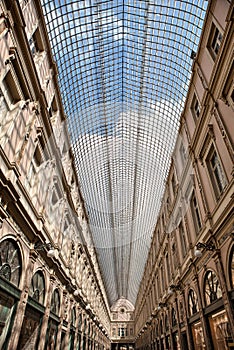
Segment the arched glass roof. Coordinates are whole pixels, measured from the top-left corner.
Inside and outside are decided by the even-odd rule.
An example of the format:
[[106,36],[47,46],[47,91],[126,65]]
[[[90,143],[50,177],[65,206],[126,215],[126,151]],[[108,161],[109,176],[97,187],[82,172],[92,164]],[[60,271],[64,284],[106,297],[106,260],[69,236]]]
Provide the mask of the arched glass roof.
[[136,298],[161,200],[179,125],[179,121],[188,88],[191,71],[191,51],[196,52],[208,2],[204,0],[189,1],[161,0],[82,0],[78,1],[66,0],[42,0],[43,7],[53,53],[58,66],[60,86],[65,110],[68,117],[68,122],[78,175],[90,222],[90,227],[104,278],[110,305],[122,296],[135,303]]

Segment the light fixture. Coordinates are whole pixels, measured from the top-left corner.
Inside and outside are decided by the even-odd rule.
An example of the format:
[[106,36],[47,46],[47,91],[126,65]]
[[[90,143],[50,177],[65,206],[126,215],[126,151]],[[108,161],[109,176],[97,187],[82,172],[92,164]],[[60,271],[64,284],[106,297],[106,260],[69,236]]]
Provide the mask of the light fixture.
[[53,249],[49,249],[48,253],[47,251],[47,255],[50,259],[51,258],[55,257],[55,250]]
[[52,245],[51,243],[43,243],[45,244],[38,242],[36,242],[34,246],[34,250],[37,251],[39,251],[49,249],[47,253],[47,256],[51,258],[54,257],[55,257],[55,250]]
[[86,310],[89,310],[90,308],[90,304],[87,304],[86,306]]
[[79,294],[79,289],[76,289],[73,294],[74,296],[78,296]]
[[210,243],[204,243],[198,242],[198,245],[197,243],[196,248],[194,252],[195,257],[200,257],[202,256],[202,252],[201,249],[212,251],[216,250],[215,249],[215,248],[214,244]]

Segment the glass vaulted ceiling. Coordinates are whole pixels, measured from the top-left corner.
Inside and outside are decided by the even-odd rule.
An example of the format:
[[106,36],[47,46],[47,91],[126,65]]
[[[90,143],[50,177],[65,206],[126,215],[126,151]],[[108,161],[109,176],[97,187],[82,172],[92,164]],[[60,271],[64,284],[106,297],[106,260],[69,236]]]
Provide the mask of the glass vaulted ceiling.
[[59,80],[65,111],[68,117],[68,123],[78,176],[89,219],[90,228],[98,256],[110,304],[122,296],[135,303],[136,298],[159,209],[173,149],[178,130],[180,116],[188,88],[191,71],[191,51],[196,52],[208,1],[136,0],[87,0],[83,1],[61,0],[42,0],[43,7],[53,53],[58,66]]

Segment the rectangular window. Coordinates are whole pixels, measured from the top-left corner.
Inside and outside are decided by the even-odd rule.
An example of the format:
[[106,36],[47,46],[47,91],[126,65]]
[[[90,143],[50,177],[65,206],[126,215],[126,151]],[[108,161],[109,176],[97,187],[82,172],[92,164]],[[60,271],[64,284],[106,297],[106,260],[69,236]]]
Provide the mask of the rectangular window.
[[197,120],[199,118],[200,114],[200,105],[198,101],[197,96],[194,94],[192,102],[191,109],[194,119]]
[[179,225],[179,230],[181,245],[182,253],[182,255],[184,258],[187,252],[187,244],[186,240],[185,233],[182,221]]
[[222,194],[227,184],[225,175],[222,167],[221,162],[215,149],[213,145],[212,145],[207,157],[206,160],[207,165],[211,181],[217,198]]
[[173,243],[172,246],[172,252],[173,266],[174,271],[178,266],[178,260],[177,247],[175,243]]
[[44,50],[43,46],[43,42],[41,36],[39,28],[37,28],[35,32],[33,34],[29,41],[30,50],[33,56],[40,53]]
[[230,105],[234,110],[234,62],[232,62],[231,67],[227,76],[223,89],[222,93],[222,97],[227,104]]
[[121,337],[125,337],[125,328],[121,327],[122,328],[118,328],[118,335]]
[[174,197],[176,195],[177,189],[176,183],[175,174],[173,174],[171,179],[171,183]]
[[180,151],[180,154],[182,165],[184,165],[186,161],[186,153],[185,148],[183,144],[184,143],[181,143],[179,151]]
[[170,282],[171,278],[171,272],[169,259],[168,252],[165,256],[166,264],[168,279],[168,284]]
[[222,35],[221,33],[214,23],[212,23],[210,34],[208,41],[208,48],[211,55],[214,60],[218,54],[222,39]]
[[195,194],[194,190],[193,192],[190,201],[190,203],[192,214],[194,224],[196,233],[198,233],[200,230],[202,226],[201,221],[199,209],[197,200]]

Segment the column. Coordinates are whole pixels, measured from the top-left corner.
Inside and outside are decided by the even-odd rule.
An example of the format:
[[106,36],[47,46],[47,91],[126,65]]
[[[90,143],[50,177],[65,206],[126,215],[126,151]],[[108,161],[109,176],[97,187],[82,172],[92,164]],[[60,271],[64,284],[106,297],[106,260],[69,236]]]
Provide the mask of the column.
[[207,321],[204,314],[202,304],[202,300],[200,288],[197,274],[196,273],[194,280],[194,285],[195,283],[198,298],[199,312],[200,316],[200,320],[202,325],[206,347],[207,350],[213,350],[213,347]]
[[80,312],[79,312],[80,310],[79,305],[76,310],[77,311],[76,314],[76,318],[75,333],[74,346],[74,350],[76,350],[78,342],[79,332],[78,326],[79,320],[79,316]]
[[232,337],[234,342],[234,312],[231,300],[230,300],[227,287],[227,283],[222,262],[220,252],[218,249],[215,254],[214,259],[217,269],[220,285],[222,292],[222,297],[224,304],[225,310],[226,310],[229,323]]
[[67,293],[65,292],[61,295],[63,295],[61,302],[62,308],[61,306],[60,316],[61,314],[60,318],[60,322],[58,326],[58,328],[56,344],[55,350],[60,350],[61,340],[62,329],[64,316],[64,303],[66,296]]
[[40,334],[40,338],[38,348],[38,350],[43,350],[45,346],[46,335],[47,333],[48,324],[50,313],[51,300],[55,278],[52,274],[50,277],[50,279],[49,290],[48,290],[46,307],[44,316],[43,316]]
[[17,349],[18,342],[24,317],[26,306],[27,304],[29,288],[31,281],[33,273],[34,265],[36,259],[38,255],[35,251],[30,251],[30,253],[25,275],[24,286],[22,290],[21,296],[17,306],[16,314],[8,346],[8,349],[15,350]]
[[182,292],[183,300],[184,314],[184,322],[186,330],[187,339],[188,343],[188,350],[193,350],[193,343],[191,330],[190,326],[188,322],[188,316],[187,304],[185,298],[185,294],[183,290]]

